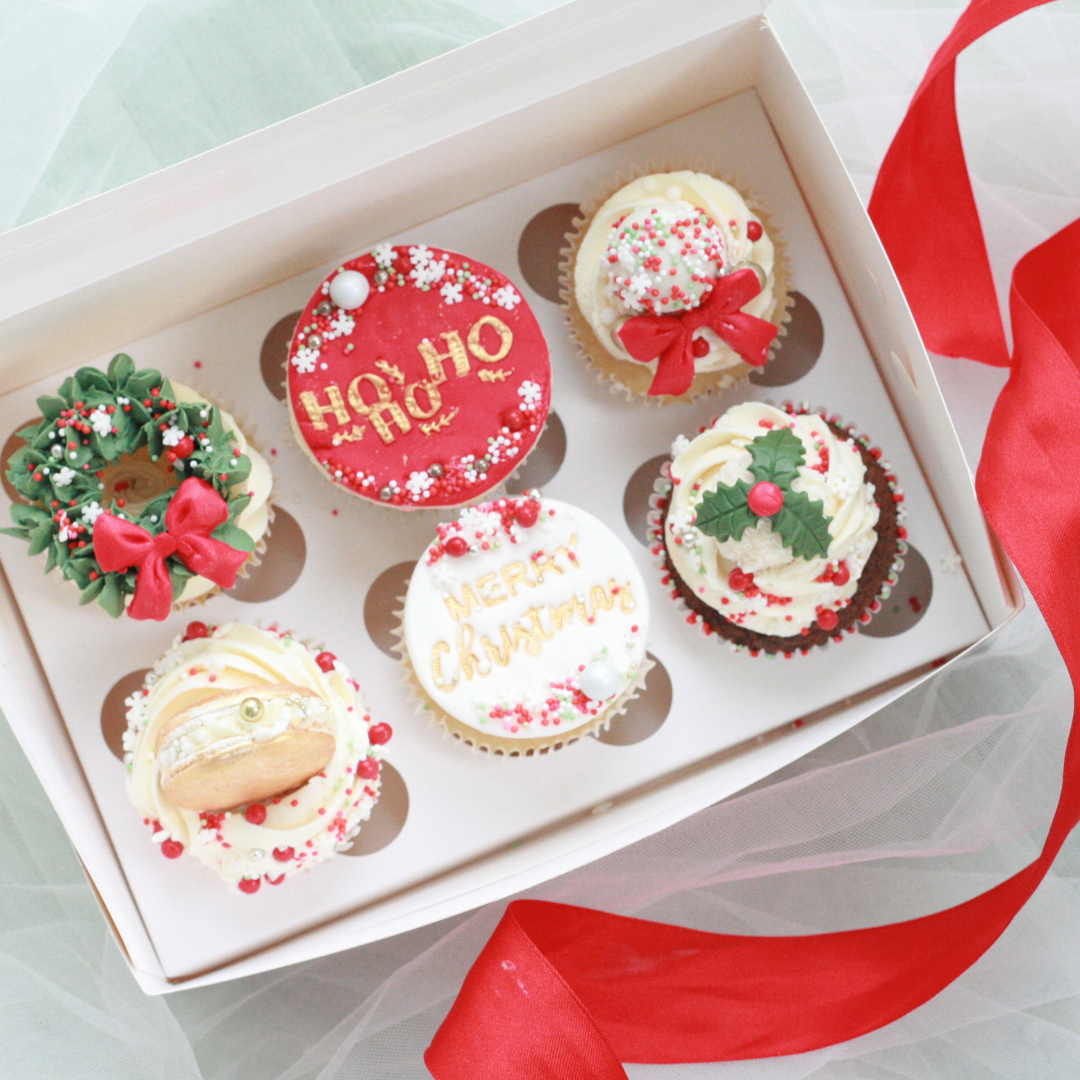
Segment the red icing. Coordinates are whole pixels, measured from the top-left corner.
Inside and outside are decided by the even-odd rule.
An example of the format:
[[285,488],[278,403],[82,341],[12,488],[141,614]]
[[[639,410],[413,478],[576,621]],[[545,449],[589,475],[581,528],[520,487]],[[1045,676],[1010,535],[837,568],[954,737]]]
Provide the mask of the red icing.
[[[416,269],[408,247],[395,247],[387,283],[376,285],[377,261],[371,253],[343,265],[366,275],[372,289],[362,306],[342,313],[320,286],[303,311],[289,351],[288,398],[302,438],[332,480],[369,499],[404,508],[457,506],[482,494],[513,473],[538,438],[550,406],[550,365],[545,337],[517,288],[498,272],[464,256],[430,248],[431,261],[447,264],[440,278],[424,289],[410,276]],[[460,284],[461,301],[448,302],[442,290]],[[341,316],[353,319],[354,329],[326,340],[349,322]],[[317,357],[307,344],[312,334],[318,336]],[[525,394],[519,393],[525,382],[536,386]],[[474,467],[487,457],[486,472]]]

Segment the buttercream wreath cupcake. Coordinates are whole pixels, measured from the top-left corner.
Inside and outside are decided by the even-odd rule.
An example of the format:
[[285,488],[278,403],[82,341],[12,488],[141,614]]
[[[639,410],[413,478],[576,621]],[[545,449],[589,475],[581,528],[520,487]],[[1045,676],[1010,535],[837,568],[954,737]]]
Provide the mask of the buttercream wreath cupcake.
[[186,850],[232,886],[250,894],[324,861],[348,847],[373,808],[380,788],[380,746],[391,737],[389,725],[372,723],[357,684],[333,653],[316,651],[289,634],[235,623],[212,628],[196,621],[155,664],[141,689],[129,698],[124,746],[130,796],[166,858],[178,858]]
[[666,401],[691,399],[709,391],[730,387],[767,361],[785,315],[787,300],[783,261],[765,224],[734,187],[702,172],[679,171],[645,175],[620,188],[576,225],[563,271],[563,288],[572,334],[589,364],[629,392]]
[[186,387],[171,382],[154,369],[136,370],[130,356],[114,356],[106,373],[87,366],[63,382],[56,395],[37,399],[44,419],[17,433],[27,443],[9,458],[8,479],[25,502],[11,505],[15,527],[2,531],[28,541],[30,555],[47,552],[46,572],[56,568],[82,591],[81,604],[95,601],[112,615],[163,620],[175,606],[206,598],[219,588],[231,588],[239,571],[257,552],[269,529],[272,479],[266,460],[251,446],[232,416]]
[[474,500],[492,490],[520,466],[543,430],[550,404],[550,364],[546,342],[533,314],[514,284],[497,271],[463,255],[421,245],[399,248],[386,243],[338,268],[323,281],[304,309],[291,343],[287,371],[287,395],[294,435],[324,476],[356,495],[398,509],[455,507]]
[[754,652],[789,653],[824,644],[870,619],[882,590],[895,582],[903,547],[896,505],[903,496],[879,461],[880,453],[833,420],[809,411],[785,411],[763,403],[746,403],[730,409],[692,440],[680,436],[673,445],[654,528],[668,583],[707,628]]
[[520,498],[503,498],[463,511],[457,521],[438,526],[438,535],[414,569],[403,611],[402,646],[415,690],[426,710],[465,743],[500,754],[528,754],[561,746],[609,724],[641,686],[649,664],[646,653],[649,611],[643,579],[630,553],[603,523],[579,508],[532,493]]

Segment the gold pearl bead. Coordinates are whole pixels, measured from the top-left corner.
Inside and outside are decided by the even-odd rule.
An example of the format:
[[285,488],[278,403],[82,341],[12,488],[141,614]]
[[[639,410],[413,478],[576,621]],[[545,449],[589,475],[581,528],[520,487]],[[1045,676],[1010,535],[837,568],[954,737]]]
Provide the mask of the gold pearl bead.
[[257,721],[263,715],[264,709],[263,703],[258,698],[253,697],[242,700],[240,707],[240,714],[243,719],[252,722]]

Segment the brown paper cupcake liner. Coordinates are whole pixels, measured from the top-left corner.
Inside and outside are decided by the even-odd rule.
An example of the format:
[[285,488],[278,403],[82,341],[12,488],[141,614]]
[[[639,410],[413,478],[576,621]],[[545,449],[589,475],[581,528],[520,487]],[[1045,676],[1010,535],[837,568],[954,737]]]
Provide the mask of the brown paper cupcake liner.
[[759,218],[774,247],[773,286],[775,307],[769,320],[779,328],[769,351],[769,360],[774,356],[787,332],[793,301],[789,293],[790,267],[783,231],[774,221],[771,214],[733,173],[721,171],[699,161],[651,162],[618,171],[611,185],[599,190],[581,204],[581,213],[574,220],[564,248],[560,251],[559,290],[565,322],[581,359],[590,367],[601,385],[608,384],[610,391],[631,400],[643,397],[648,403],[665,404],[685,402],[731,389],[746,381],[754,367],[742,362],[718,371],[697,373],[689,390],[681,395],[647,395],[655,374],[649,365],[612,356],[598,338],[575,302],[573,279],[577,254],[589,225],[604,202],[623,187],[637,179],[651,174],[687,171],[703,173],[727,183],[738,191],[751,211]]
[[[758,634],[733,625],[696,597],[678,574],[667,553],[664,531],[671,489],[670,459],[663,464],[649,500],[648,530],[651,554],[663,585],[689,625],[695,626],[704,637],[723,637],[733,652],[775,658],[780,655],[790,659],[797,653],[807,656],[812,649],[843,642],[845,633],[854,634],[859,626],[866,626],[889,597],[904,566],[903,555],[907,553],[906,531],[900,523],[903,516],[903,492],[892,475],[880,461],[881,452],[865,434],[860,434],[852,424],[844,426],[839,415],[807,404],[785,402],[779,407],[797,414],[821,415],[836,435],[855,440],[876,493],[880,510],[885,514],[891,504],[893,511],[860,576],[860,586],[847,606],[839,614],[838,626],[828,632],[816,626],[807,635],[787,638]],[[869,567],[876,567],[863,586],[862,582]],[[732,631],[745,640],[734,640]]]
[[635,679],[600,716],[587,723],[566,732],[526,739],[512,739],[486,733],[461,722],[442,709],[425,691],[416,676],[404,639],[404,597],[399,597],[401,608],[393,613],[398,621],[393,633],[396,640],[394,650],[402,664],[402,678],[417,714],[441,729],[445,738],[465,745],[475,752],[505,757],[525,757],[557,751],[591,734],[607,730],[614,719],[625,712],[630,702],[646,688],[646,676],[655,663],[646,655],[643,659]]

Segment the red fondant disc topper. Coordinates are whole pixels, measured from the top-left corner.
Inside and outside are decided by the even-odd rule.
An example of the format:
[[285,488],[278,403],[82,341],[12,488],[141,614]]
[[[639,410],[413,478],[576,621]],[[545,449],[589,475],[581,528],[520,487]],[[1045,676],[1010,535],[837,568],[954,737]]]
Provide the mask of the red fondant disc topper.
[[387,243],[333,271],[320,285],[301,316],[290,347],[287,384],[294,431],[328,478],[362,497],[403,509],[455,506],[469,502],[495,487],[521,464],[542,431],[550,405],[550,364],[546,341],[531,310],[515,286],[498,271],[459,254],[421,245],[396,247]]

